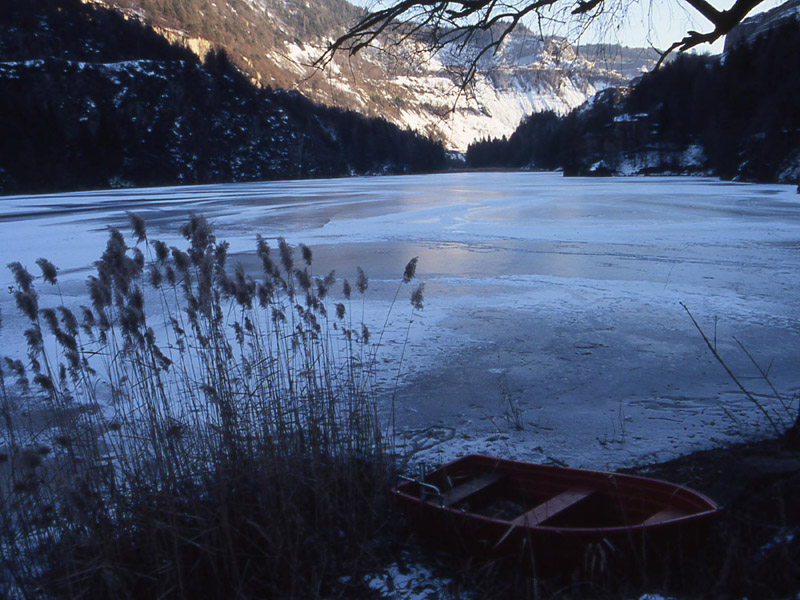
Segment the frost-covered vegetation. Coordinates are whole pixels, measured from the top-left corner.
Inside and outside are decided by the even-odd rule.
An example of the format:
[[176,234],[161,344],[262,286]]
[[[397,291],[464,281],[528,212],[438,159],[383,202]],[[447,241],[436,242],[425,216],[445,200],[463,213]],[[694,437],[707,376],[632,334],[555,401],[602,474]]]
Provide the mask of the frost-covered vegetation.
[[[111,229],[107,246],[87,284],[91,306],[71,307],[61,293],[57,268],[46,259],[37,260],[42,276],[36,277],[21,264],[12,262],[15,303],[26,319],[27,358],[5,357],[2,366],[0,467],[0,596],[115,598],[330,597],[353,590],[339,578],[369,569],[388,550],[378,536],[388,524],[388,489],[392,473],[392,439],[378,421],[374,369],[378,347],[367,326],[351,318],[370,282],[360,268],[353,285],[344,280],[333,301],[335,274],[314,275],[310,248],[279,242],[277,254],[259,237],[256,250],[263,271],[258,279],[227,263],[227,244],[216,240],[206,220],[194,216],[180,229],[189,246],[184,250],[148,238],[142,219],[130,215],[136,244],[129,246],[121,232]],[[415,277],[416,260],[410,261],[397,291]],[[422,287],[412,292],[412,305],[421,307]],[[57,306],[43,306],[45,297],[62,299]],[[51,287],[46,297],[37,287]]]

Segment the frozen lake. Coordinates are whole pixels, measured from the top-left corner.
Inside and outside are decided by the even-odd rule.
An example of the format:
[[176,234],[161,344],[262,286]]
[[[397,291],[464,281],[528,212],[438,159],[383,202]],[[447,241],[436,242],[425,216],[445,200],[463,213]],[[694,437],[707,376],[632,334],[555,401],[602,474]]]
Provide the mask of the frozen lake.
[[[19,260],[36,273],[35,259],[46,256],[60,268],[63,290],[77,299],[85,295],[83,282],[104,248],[108,224],[127,230],[126,211],[135,211],[147,221],[149,235],[183,247],[176,229],[190,211],[205,215],[241,262],[252,265],[255,234],[310,245],[318,275],[335,268],[338,275],[352,278],[358,265],[371,277],[367,314],[375,331],[410,257],[419,256],[418,278],[425,282],[425,308],[414,320],[396,400],[398,423],[412,443],[431,447],[425,455],[436,461],[462,451],[483,451],[536,460],[556,459],[576,466],[612,467],[638,460],[653,460],[765,430],[763,422],[714,360],[681,304],[686,305],[742,380],[762,392],[756,370],[734,341],[734,335],[770,373],[779,390],[790,396],[800,390],[800,197],[791,186],[740,184],[693,178],[573,179],[545,173],[468,173],[456,174],[140,189],[39,196],[0,197],[1,264]],[[405,337],[409,287],[385,340],[387,394],[392,388],[390,368]],[[3,355],[24,352],[12,297],[2,295]],[[0,284],[9,287],[12,275],[3,269]]]

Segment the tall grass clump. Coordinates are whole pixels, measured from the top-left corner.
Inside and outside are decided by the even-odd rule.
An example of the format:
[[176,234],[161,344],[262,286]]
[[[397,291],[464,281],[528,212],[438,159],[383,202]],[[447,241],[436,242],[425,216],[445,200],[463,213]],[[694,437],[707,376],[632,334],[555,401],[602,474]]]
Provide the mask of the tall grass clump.
[[[345,280],[340,303],[331,300],[336,275],[314,275],[311,249],[301,245],[298,252],[281,238],[276,250],[259,236],[255,248],[261,272],[257,278],[227,263],[228,244],[217,241],[207,221],[194,215],[179,229],[188,244],[183,250],[148,238],[143,220],[130,214],[134,243],[114,229],[88,283],[89,304],[69,307],[59,287],[58,270],[48,260],[39,260],[40,281],[17,262],[9,265],[16,282],[11,292],[25,321],[26,358],[5,358],[0,373],[0,418],[4,437],[0,449],[0,596],[74,598],[325,598],[358,593],[359,575],[377,563],[385,551],[381,533],[391,526],[387,493],[393,467],[390,442],[378,420],[374,375],[375,353],[366,324],[353,325],[351,287]],[[62,299],[56,308],[42,307],[35,283],[53,288],[48,296]],[[367,277],[359,268],[356,290],[366,292]],[[421,305],[420,288],[412,304]]]

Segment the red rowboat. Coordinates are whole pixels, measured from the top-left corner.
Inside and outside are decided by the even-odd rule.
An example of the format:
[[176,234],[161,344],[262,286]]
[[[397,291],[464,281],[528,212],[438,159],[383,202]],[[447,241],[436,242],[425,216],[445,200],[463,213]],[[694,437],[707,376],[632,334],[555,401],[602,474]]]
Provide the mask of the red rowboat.
[[538,465],[471,454],[443,466],[418,481],[408,480],[396,486],[393,491],[406,514],[420,534],[448,548],[486,557],[511,557],[531,565],[540,573],[618,563],[623,559],[627,565],[639,567],[668,559],[689,557],[701,548],[709,525],[719,510],[718,505],[706,496],[688,488],[663,481],[629,475]]

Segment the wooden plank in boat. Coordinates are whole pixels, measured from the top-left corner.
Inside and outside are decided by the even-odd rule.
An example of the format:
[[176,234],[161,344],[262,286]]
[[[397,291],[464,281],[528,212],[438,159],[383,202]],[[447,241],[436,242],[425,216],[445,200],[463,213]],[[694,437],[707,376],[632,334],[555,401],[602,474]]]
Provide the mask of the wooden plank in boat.
[[456,486],[451,490],[429,500],[431,503],[442,506],[452,506],[464,500],[470,496],[488,487],[503,478],[503,474],[491,473],[483,473]]
[[665,522],[674,519],[686,516],[687,513],[679,509],[672,507],[668,507],[651,516],[642,523],[645,525],[651,525]]
[[593,494],[596,490],[590,488],[578,487],[574,487],[568,489],[553,497],[517,518],[512,523],[518,526],[535,526],[576,504]]

